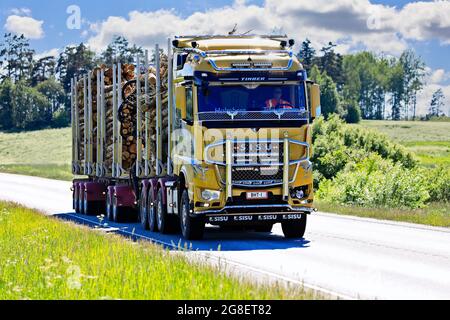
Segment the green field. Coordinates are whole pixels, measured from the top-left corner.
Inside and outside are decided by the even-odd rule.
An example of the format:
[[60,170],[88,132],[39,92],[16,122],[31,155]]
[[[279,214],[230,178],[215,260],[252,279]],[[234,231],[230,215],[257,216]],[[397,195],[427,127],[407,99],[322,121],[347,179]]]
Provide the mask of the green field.
[[425,208],[411,210],[405,209],[383,208],[367,208],[355,206],[348,206],[323,202],[321,201],[315,201],[315,204],[320,211],[339,214],[387,220],[407,222],[427,225],[441,227],[450,227],[450,203],[431,203]]
[[270,285],[256,284],[247,279],[227,276],[221,268],[212,267],[204,263],[192,263],[182,256],[147,242],[134,243],[119,236],[95,232],[90,229],[42,215],[35,211],[0,201],[0,300],[11,299],[173,299],[240,299],[303,299],[324,298],[310,291],[306,291],[300,286],[287,286],[279,283]]
[[361,121],[361,126],[374,129],[383,133],[393,140],[405,146],[409,151],[413,152],[424,166],[434,166],[441,165],[450,166],[450,122],[420,121],[380,121],[376,120],[368,121]]
[[23,174],[63,180],[71,180],[72,176],[70,167],[71,159],[71,128],[65,128],[63,129],[53,129],[20,133],[4,133],[0,132],[0,172],[17,173]]

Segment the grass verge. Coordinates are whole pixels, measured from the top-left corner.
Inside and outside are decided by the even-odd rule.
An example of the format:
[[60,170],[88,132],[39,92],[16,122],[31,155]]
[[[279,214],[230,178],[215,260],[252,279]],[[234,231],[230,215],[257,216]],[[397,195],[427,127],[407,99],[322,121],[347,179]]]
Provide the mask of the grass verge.
[[354,206],[347,206],[329,203],[321,201],[315,201],[315,204],[319,211],[347,215],[388,220],[407,222],[442,227],[450,227],[450,203],[431,203],[425,208],[412,210],[408,210],[387,208],[369,208]]
[[108,235],[42,215],[35,211],[10,203],[0,202],[0,299],[164,299],[305,299],[318,298],[315,294],[300,287],[287,287],[283,284],[257,285],[247,280],[228,276],[219,268],[209,266],[205,263],[190,263],[182,256],[166,251],[155,245],[143,242],[134,243],[116,235]]
[[29,164],[11,164],[7,165],[0,165],[0,172],[7,173],[18,174],[30,176],[34,176],[52,179],[70,181],[74,178],[73,177],[70,165],[63,165],[51,164],[47,165]]

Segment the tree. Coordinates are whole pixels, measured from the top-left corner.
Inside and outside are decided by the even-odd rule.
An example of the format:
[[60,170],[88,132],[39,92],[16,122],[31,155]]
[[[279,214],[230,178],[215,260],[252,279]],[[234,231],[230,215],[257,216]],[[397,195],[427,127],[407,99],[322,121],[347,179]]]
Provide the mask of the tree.
[[390,67],[389,82],[389,91],[391,95],[390,101],[391,103],[391,114],[392,120],[400,120],[402,112],[402,103],[404,100],[405,91],[404,78],[404,70],[401,64],[396,58],[392,58],[389,63]]
[[320,85],[320,89],[321,93],[320,95],[321,99],[321,106],[322,112],[325,118],[328,118],[331,114],[335,113],[341,116],[343,115],[343,111],[340,105],[340,98],[336,88],[336,84],[334,83],[332,77],[328,76],[326,72],[321,73],[317,66],[313,66],[311,73],[311,79],[315,82]]
[[93,69],[96,64],[95,57],[95,53],[92,51],[82,43],[77,46],[70,46],[66,47],[64,51],[59,56],[57,63],[56,70],[59,76],[59,80],[60,80],[66,93],[70,92],[71,79],[87,74],[89,70]]
[[313,59],[313,63],[318,66],[321,72],[326,72],[327,75],[332,78],[333,82],[335,82],[338,89],[340,92],[345,82],[345,79],[343,71],[343,57],[339,54],[334,51],[336,44],[329,42],[328,46],[323,47],[320,51],[324,54],[320,57],[316,57]]
[[52,119],[54,112],[58,110],[63,104],[65,100],[65,93],[62,85],[53,77],[41,82],[36,86],[36,90],[40,93],[47,98],[48,101],[51,106],[51,108],[48,115],[46,115],[47,119]]
[[13,87],[11,94],[12,128],[20,130],[31,130],[44,128],[51,122],[51,116],[49,110],[51,110],[51,105],[46,97],[33,88],[29,87],[24,81],[18,81]]
[[10,33],[4,34],[4,43],[1,45],[0,56],[2,66],[6,71],[6,75],[1,76],[4,80],[5,76],[15,82],[21,80],[28,80],[31,74],[34,50],[30,49],[29,40],[22,35],[13,35]]
[[34,61],[31,79],[31,86],[35,86],[39,83],[47,80],[55,74],[56,60],[53,56],[48,56],[37,60],[38,61]]
[[14,85],[10,79],[6,77],[0,85],[0,129],[5,130],[9,130],[13,128],[12,117],[12,93]]
[[353,100],[349,101],[346,101],[343,103],[344,107],[344,114],[345,114],[344,118],[347,124],[348,123],[359,123],[361,120],[361,111],[359,106],[357,102]]
[[445,97],[441,88],[436,91],[433,94],[430,105],[429,110],[429,115],[432,116],[439,116],[442,112],[442,108],[444,107],[444,103]]
[[311,42],[308,38],[306,40],[302,42],[301,48],[297,56],[300,61],[307,72],[309,74],[312,67],[313,61],[314,58],[316,53],[315,49],[311,46]]
[[120,36],[116,36],[113,40],[101,54],[101,58],[102,62],[108,65],[115,63],[133,63],[134,59],[137,54],[143,54],[144,52],[142,48],[134,45],[130,48],[128,40],[124,37]]
[[423,88],[423,83],[425,75],[425,63],[415,54],[413,50],[405,50],[400,57],[399,62],[403,69],[403,81],[404,89],[403,102],[404,106],[405,118],[408,119],[410,109],[412,109],[414,119],[416,115],[417,92]]

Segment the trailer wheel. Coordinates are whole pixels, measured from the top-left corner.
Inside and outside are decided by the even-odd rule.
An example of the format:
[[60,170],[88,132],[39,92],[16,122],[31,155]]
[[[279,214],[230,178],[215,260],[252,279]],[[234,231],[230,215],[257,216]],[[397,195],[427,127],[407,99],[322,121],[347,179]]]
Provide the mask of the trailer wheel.
[[150,189],[148,192],[147,201],[147,210],[148,222],[149,230],[152,232],[157,232],[158,230],[156,214],[156,205],[153,194],[153,190]]
[[139,204],[139,218],[141,225],[145,231],[149,229],[148,218],[147,199],[146,193],[144,188],[142,188]]
[[181,197],[180,216],[180,225],[183,237],[188,240],[198,240],[203,238],[204,231],[205,227],[205,220],[201,217],[190,217],[190,202],[188,192],[187,190],[184,190]]
[[302,214],[302,218],[299,220],[286,221],[281,223],[282,224],[282,228],[285,238],[303,238],[306,228],[307,220],[307,216],[306,214]]
[[159,231],[163,234],[168,234],[177,232],[176,227],[176,221],[174,216],[169,216],[167,212],[167,209],[163,202],[163,189],[161,188],[158,192],[156,204],[156,215],[157,227]]
[[106,206],[106,216],[109,221],[113,221],[112,208],[112,203],[111,198],[112,200],[112,194],[110,194],[109,189],[107,193]]
[[113,195],[113,202],[112,211],[113,221],[116,222],[121,222],[125,221],[126,212],[126,208],[122,207],[119,207],[117,201],[117,197],[114,197]]
[[84,201],[83,192],[79,192],[78,197],[78,206],[79,214],[85,214],[84,205]]
[[75,213],[79,213],[80,210],[79,209],[78,192],[78,187],[76,187],[74,188],[73,199],[73,206]]

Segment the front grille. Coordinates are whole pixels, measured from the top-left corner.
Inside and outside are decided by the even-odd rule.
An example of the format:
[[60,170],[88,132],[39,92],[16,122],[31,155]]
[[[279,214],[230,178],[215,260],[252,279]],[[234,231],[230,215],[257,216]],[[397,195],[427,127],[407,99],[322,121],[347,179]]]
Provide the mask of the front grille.
[[247,186],[259,186],[278,184],[282,183],[283,175],[283,171],[280,165],[283,161],[283,143],[279,142],[235,142],[233,145],[233,158],[232,179],[232,183],[236,185]]
[[241,167],[232,167],[232,183],[236,185],[249,186],[267,185],[278,184],[282,183],[283,175],[282,167],[278,166],[271,167],[259,166],[245,166]]

